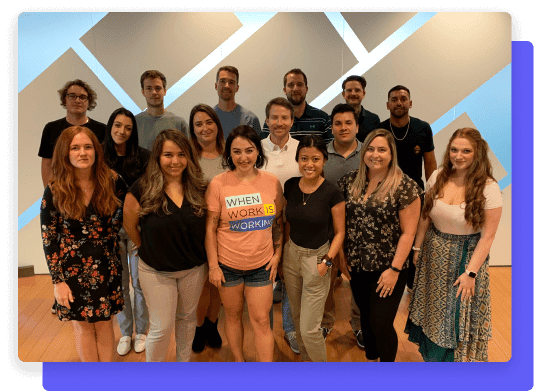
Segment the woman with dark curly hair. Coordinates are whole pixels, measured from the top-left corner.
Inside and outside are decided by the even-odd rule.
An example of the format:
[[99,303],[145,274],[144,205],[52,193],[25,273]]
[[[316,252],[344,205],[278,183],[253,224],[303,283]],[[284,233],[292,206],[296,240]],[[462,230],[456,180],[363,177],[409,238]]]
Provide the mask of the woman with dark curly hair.
[[195,330],[197,305],[207,275],[206,254],[204,244],[206,221],[206,205],[204,197],[207,184],[203,179],[198,160],[187,137],[180,131],[167,129],[159,133],[154,140],[151,155],[145,175],[133,184],[126,195],[124,213],[124,228],[133,242],[138,247],[139,261],[139,277],[149,312],[149,331],[146,341],[146,361],[164,361],[167,352],[173,326],[175,330],[176,348],[176,361],[189,361]]
[[414,244],[414,259],[418,259],[412,299],[409,306],[410,314],[407,327],[410,341],[417,343],[425,361],[487,361],[488,341],[491,337],[491,311],[488,268],[489,252],[497,230],[502,211],[502,199],[499,187],[492,174],[492,167],[488,157],[488,145],[476,129],[464,128],[457,130],[450,139],[440,169],[435,171],[428,180],[424,204]]
[[44,251],[54,286],[58,319],[72,321],[77,351],[82,361],[112,361],[114,342],[112,316],[122,310],[124,302],[121,287],[121,265],[119,255],[119,231],[121,227],[122,213],[120,198],[124,194],[126,186],[122,179],[112,172],[104,161],[102,149],[95,135],[86,127],[74,126],[64,130],[58,138],[52,160],[52,178],[45,190],[41,206],[41,227]]
[[282,253],[282,236],[281,217],[284,204],[281,185],[276,176],[261,169],[266,160],[259,136],[251,126],[241,125],[231,131],[228,137],[222,162],[231,170],[218,175],[210,182],[206,196],[208,207],[208,215],[206,231],[206,248],[209,264],[209,278],[211,283],[218,288],[225,311],[225,329],[229,346],[236,361],[244,361],[243,350],[243,304],[246,296],[250,319],[255,338],[256,351],[259,361],[272,361],[274,352],[274,338],[270,327],[269,312],[272,306],[272,287]]

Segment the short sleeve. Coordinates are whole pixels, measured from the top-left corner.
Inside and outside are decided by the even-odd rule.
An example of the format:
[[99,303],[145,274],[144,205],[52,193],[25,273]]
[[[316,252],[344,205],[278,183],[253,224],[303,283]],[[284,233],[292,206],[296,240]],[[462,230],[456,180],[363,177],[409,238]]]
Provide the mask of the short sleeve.
[[131,193],[138,202],[139,204],[140,202],[141,194],[140,179],[137,179],[128,190],[128,193]]
[[51,152],[50,147],[50,131],[49,124],[46,124],[42,132],[41,142],[39,147],[38,156],[42,158],[46,158],[51,159],[53,154],[53,149]]
[[416,182],[405,174],[403,174],[403,178],[399,187],[396,194],[397,200],[397,209],[400,210],[404,209],[414,202],[422,194],[422,190]]
[[329,182],[330,188],[331,188],[330,207],[331,208],[337,205],[342,202],[345,202],[345,198],[343,193],[342,192],[339,187],[334,184]]
[[62,255],[59,243],[59,223],[60,214],[53,204],[53,198],[51,190],[49,186],[47,186],[42,197],[40,213],[41,234],[42,238],[44,252],[46,260],[52,280],[53,284],[66,281],[62,270]]
[[486,184],[483,195],[486,199],[484,209],[493,209],[497,208],[502,207],[502,194],[500,190],[499,186],[496,182],[492,180],[492,181]]
[[221,209],[220,198],[221,184],[222,186],[221,179],[221,175],[225,175],[225,173],[215,176],[209,184],[206,193],[206,197],[207,209],[212,212],[219,212],[220,214]]
[[434,150],[435,149],[433,141],[433,134],[431,128],[429,124],[425,122],[424,133],[425,131],[423,146],[423,152],[430,152]]
[[277,213],[282,212],[285,206],[285,199],[284,199],[282,187],[280,182],[277,178],[276,180],[276,184],[275,205]]

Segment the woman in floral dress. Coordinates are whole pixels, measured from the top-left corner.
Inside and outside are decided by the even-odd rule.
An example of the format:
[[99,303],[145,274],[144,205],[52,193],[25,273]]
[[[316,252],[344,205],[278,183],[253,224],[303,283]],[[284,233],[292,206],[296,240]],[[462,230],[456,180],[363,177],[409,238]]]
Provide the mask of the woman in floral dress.
[[351,288],[356,302],[361,312],[361,325],[365,348],[366,358],[371,361],[391,362],[395,361],[398,344],[398,338],[393,324],[404,289],[407,277],[407,265],[406,261],[414,240],[420,209],[420,201],[419,197],[422,192],[418,185],[398,168],[394,138],[389,130],[377,129],[368,135],[363,143],[359,170],[347,174],[338,181],[346,199],[346,227],[345,248],[346,260],[341,258],[342,266],[346,261],[351,268]]
[[52,178],[45,190],[41,206],[41,227],[44,251],[54,286],[54,294],[58,305],[57,313],[60,320],[72,321],[77,351],[82,361],[112,361],[114,338],[111,318],[122,309],[124,303],[121,286],[121,275],[122,269],[119,256],[118,234],[121,227],[122,213],[120,198],[125,192],[125,184],[105,165],[102,149],[95,135],[87,127],[73,126],[63,131],[57,141],[52,160]]

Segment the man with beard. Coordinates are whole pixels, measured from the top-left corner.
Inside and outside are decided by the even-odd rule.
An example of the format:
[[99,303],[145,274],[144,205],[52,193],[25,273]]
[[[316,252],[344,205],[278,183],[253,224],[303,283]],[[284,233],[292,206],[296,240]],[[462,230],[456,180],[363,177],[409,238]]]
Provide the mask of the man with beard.
[[164,108],[164,97],[166,94],[166,78],[162,73],[156,70],[147,70],[142,75],[140,79],[142,90],[142,95],[146,98],[147,109],[135,116],[138,128],[139,144],[142,147],[150,150],[154,139],[162,130],[169,129],[174,129],[182,131],[186,135],[188,135],[188,127],[185,120],[169,111]]
[[377,128],[380,121],[379,116],[369,111],[365,110],[361,104],[363,99],[365,98],[366,79],[362,76],[351,75],[342,82],[342,95],[346,102],[354,108],[356,113],[358,116],[358,126],[359,130],[356,138],[361,142],[363,142],[368,134],[373,130]]
[[225,139],[234,128],[242,124],[251,126],[259,134],[261,129],[258,117],[253,113],[235,102],[235,95],[239,89],[239,73],[236,67],[230,66],[223,66],[218,69],[216,79],[215,88],[219,97],[218,104],[213,107],[222,125]]
[[[422,178],[422,169],[424,164],[425,177],[426,181],[437,168],[437,164],[434,151],[433,136],[432,131],[428,123],[417,118],[409,116],[409,110],[412,106],[409,89],[401,85],[397,85],[388,92],[387,108],[390,112],[390,118],[380,123],[377,127],[388,130],[393,134],[396,144],[398,164],[402,171],[415,181],[424,190],[424,184]],[[412,289],[415,272],[415,267],[413,263],[413,250],[409,256],[409,271],[407,283],[408,290]]]
[[[308,105],[306,101],[306,95],[308,91],[307,78],[302,70],[296,68],[287,72],[284,76],[284,84],[283,91],[286,95],[289,102],[293,105],[294,111],[294,121],[290,131],[290,136],[298,140],[305,135],[320,135],[327,143],[333,138],[331,130],[331,123],[329,115],[321,110]],[[269,128],[265,122],[261,134],[262,139],[269,136]]]

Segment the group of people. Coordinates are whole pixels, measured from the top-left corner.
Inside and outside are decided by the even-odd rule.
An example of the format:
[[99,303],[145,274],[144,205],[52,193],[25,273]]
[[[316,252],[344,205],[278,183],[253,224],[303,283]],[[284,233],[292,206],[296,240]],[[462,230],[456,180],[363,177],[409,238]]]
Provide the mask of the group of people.
[[[226,339],[236,361],[243,361],[243,308],[246,299],[258,361],[272,361],[274,352],[272,325],[273,285],[281,288],[284,335],[291,348],[304,361],[328,361],[325,341],[335,322],[334,288],[340,273],[349,279],[352,292],[351,324],[357,344],[370,361],[395,361],[399,341],[393,323],[406,286],[412,294],[406,331],[425,361],[487,361],[487,346],[491,331],[488,255],[502,211],[501,195],[488,158],[488,146],[476,129],[461,128],[452,135],[438,170],[430,125],[408,114],[412,104],[408,88],[398,85],[388,92],[389,119],[383,121],[362,106],[367,81],[361,76],[349,76],[342,85],[345,102],[336,105],[330,115],[306,103],[307,77],[300,69],[291,69],[284,77],[284,97],[269,100],[262,130],[256,116],[235,102],[239,75],[236,67],[226,66],[218,69],[215,86],[220,102],[214,107],[199,103],[190,111],[189,124],[163,108],[167,80],[159,71],[146,71],[139,80],[148,108],[136,116],[122,107],[113,112],[106,126],[88,118],[86,112],[96,106],[96,93],[83,80],[70,81],[58,92],[67,117],[44,126],[40,152],[45,190],[40,210],[44,251],[54,286],[54,311],[61,320],[71,320],[81,361],[111,361],[115,347],[111,318],[117,315],[121,332],[117,353],[127,355],[133,342],[135,352],[146,350],[146,361],[165,361],[174,325],[177,361],[189,361],[191,353],[223,344],[217,328],[221,302],[224,309]],[[423,189],[423,166],[427,187]]]

